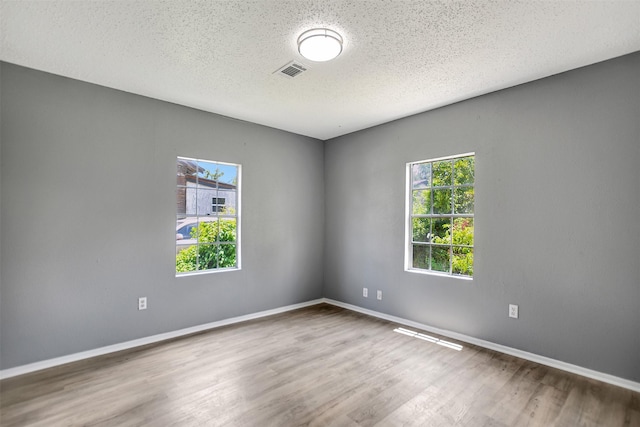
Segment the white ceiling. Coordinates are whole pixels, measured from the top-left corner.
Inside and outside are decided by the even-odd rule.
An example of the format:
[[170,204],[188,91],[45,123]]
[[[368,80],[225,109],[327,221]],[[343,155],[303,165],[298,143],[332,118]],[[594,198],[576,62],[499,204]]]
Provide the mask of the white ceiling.
[[[640,50],[640,1],[518,1],[514,0],[420,1],[382,0],[360,1],[301,0],[175,1],[1,1],[0,12],[1,37],[0,58],[4,61],[301,134],[324,140],[472,97]],[[335,61],[314,64],[299,57],[295,40],[306,29],[325,26],[340,32],[345,40],[343,53]],[[310,67],[308,71],[290,80],[272,72],[293,59]]]

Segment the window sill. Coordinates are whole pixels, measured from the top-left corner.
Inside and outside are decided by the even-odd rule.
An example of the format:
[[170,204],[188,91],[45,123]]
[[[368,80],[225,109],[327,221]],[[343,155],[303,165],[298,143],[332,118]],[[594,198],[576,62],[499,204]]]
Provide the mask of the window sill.
[[219,273],[236,271],[240,271],[242,269],[238,267],[236,268],[229,268],[215,269],[200,271],[191,272],[183,273],[176,273],[175,277],[178,278],[196,276],[211,274]]
[[426,275],[435,276],[439,277],[450,278],[466,281],[473,281],[473,277],[468,276],[454,275],[432,271],[426,270],[408,268],[404,268],[406,272]]

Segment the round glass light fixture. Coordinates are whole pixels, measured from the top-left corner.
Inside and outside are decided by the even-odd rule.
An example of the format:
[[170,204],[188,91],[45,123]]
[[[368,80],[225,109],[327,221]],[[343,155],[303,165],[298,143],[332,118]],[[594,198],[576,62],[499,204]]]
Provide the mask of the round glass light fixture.
[[301,34],[298,39],[298,49],[300,54],[310,61],[318,62],[322,62],[334,59],[342,52],[343,39],[338,33],[332,30],[324,28],[319,28],[306,31]]

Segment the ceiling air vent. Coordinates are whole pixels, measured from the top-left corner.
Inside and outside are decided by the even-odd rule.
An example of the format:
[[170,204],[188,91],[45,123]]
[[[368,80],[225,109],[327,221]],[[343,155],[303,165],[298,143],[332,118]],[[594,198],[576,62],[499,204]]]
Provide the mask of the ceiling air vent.
[[284,77],[291,78],[295,77],[304,72],[307,71],[307,67],[298,62],[292,61],[285,65],[274,72]]

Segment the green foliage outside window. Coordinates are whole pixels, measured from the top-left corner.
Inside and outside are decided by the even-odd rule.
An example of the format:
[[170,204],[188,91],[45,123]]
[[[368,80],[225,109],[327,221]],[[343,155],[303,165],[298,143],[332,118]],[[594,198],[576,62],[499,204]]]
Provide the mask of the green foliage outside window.
[[[432,240],[433,244],[449,244],[451,241],[453,245],[452,249],[453,255],[451,260],[452,268],[452,273],[473,276],[473,233],[474,229],[473,224],[473,219],[467,218],[456,218],[453,222],[453,229],[451,232],[449,223],[445,225],[446,230],[444,237],[434,236]],[[436,262],[436,270],[441,271],[448,271],[449,257],[451,255],[447,254],[449,256],[434,257],[432,263]]]
[[176,272],[180,273],[219,268],[236,267],[236,220],[222,219],[216,221],[206,222],[200,222],[197,228],[193,227],[190,238],[194,239],[198,238],[199,244],[191,246],[180,251],[176,256]]
[[429,270],[458,275],[473,276],[474,218],[474,156],[461,157],[436,161],[429,161],[411,164],[411,238],[412,246],[411,255],[413,268]]

